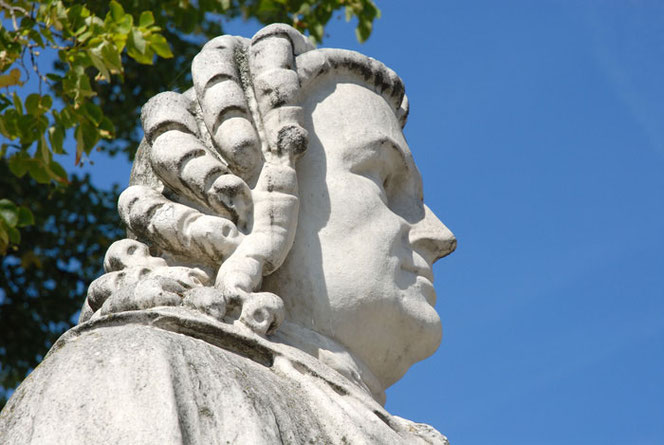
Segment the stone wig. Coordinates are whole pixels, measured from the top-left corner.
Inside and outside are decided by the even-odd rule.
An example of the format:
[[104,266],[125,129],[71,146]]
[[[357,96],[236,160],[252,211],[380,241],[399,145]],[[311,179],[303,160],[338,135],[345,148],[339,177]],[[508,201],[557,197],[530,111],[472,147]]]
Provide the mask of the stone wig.
[[142,122],[145,134],[132,170],[130,185],[119,197],[119,213],[128,230],[128,238],[114,243],[107,252],[104,263],[105,274],[90,285],[79,322],[114,312],[184,304],[201,310],[221,320],[239,319],[259,334],[272,333],[284,319],[283,302],[277,295],[260,291],[262,277],[275,271],[283,262],[293,242],[298,214],[298,196],[295,163],[308,146],[308,134],[303,126],[302,93],[317,80],[329,76],[367,86],[385,99],[403,126],[409,113],[402,80],[381,62],[353,51],[334,49],[315,49],[304,36],[290,26],[278,24],[263,28],[251,40],[233,36],[220,36],[208,42],[192,62],[193,88],[184,93],[164,92],[152,98],[142,109]]

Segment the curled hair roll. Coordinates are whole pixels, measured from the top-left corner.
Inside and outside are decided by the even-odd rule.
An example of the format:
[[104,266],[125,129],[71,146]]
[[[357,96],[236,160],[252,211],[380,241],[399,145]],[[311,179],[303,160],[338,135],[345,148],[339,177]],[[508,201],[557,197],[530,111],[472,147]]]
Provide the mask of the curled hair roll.
[[197,98],[202,112],[202,117],[215,147],[230,166],[233,171],[247,179],[261,166],[261,143],[255,128],[245,93],[239,66],[244,55],[246,40],[230,36],[220,36],[208,42],[192,62],[192,76]]
[[303,124],[303,94],[320,78],[327,76],[364,85],[381,95],[393,109],[401,124],[405,124],[408,108],[403,83],[393,71],[374,59],[352,51],[315,49],[304,36],[290,26],[278,24],[263,28],[251,40],[223,35],[208,42],[192,62],[193,88],[183,93],[167,92],[156,95],[143,108],[141,117],[146,138],[139,148],[132,172],[131,186],[120,195],[119,212],[128,229],[128,239],[117,242],[107,252],[105,263],[107,273],[91,284],[81,315],[81,322],[113,312],[142,309],[163,305],[187,305],[222,321],[240,320],[259,334],[270,334],[284,319],[284,304],[279,296],[261,290],[262,278],[280,268],[293,244],[299,209],[296,161],[306,150],[309,136]]

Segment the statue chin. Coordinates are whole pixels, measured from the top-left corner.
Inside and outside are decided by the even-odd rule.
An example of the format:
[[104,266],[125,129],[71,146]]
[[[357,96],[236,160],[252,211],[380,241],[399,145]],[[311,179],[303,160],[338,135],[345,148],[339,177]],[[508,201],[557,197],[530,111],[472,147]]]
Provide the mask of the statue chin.
[[338,321],[332,337],[344,345],[356,356],[366,364],[380,382],[385,390],[400,379],[412,365],[432,355],[439,347],[442,337],[442,324],[439,316],[433,307],[421,302],[403,305],[391,305],[383,303],[365,310],[370,313],[354,311]]

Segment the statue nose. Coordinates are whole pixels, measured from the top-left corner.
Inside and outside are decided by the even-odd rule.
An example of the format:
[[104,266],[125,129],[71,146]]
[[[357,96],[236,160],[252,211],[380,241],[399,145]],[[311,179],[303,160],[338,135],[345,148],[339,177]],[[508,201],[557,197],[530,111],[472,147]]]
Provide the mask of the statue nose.
[[429,264],[432,264],[439,259],[448,255],[455,250],[457,243],[455,236],[438,218],[429,208],[428,206],[424,205],[424,218],[417,223],[413,225],[409,233],[409,241],[416,251],[422,255]]

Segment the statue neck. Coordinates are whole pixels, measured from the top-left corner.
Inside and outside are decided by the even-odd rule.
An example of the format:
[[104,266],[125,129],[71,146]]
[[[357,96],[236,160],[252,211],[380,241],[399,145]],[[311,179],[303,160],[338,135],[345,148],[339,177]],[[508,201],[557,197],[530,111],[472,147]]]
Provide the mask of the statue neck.
[[274,335],[269,340],[289,345],[317,358],[321,362],[339,373],[368,393],[375,400],[383,406],[385,402],[385,389],[364,362],[343,346],[331,339],[317,332],[286,320]]

